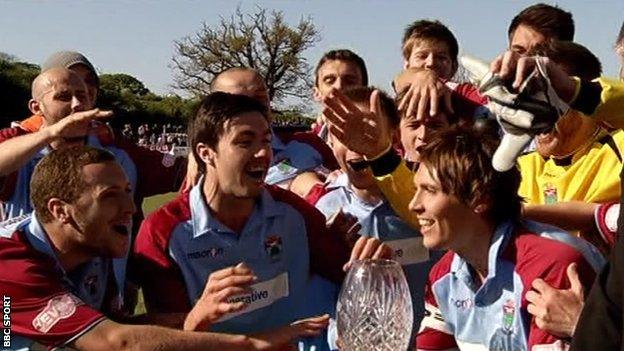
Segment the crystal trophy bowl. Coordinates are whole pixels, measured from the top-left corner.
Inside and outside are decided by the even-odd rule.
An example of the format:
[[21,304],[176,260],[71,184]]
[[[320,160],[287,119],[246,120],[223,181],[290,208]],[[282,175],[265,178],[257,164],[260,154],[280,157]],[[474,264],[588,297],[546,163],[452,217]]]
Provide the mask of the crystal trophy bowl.
[[411,297],[406,279],[402,268],[397,262],[390,260],[372,260],[368,259],[354,262],[342,286],[337,305],[337,329],[340,347],[342,351],[404,351],[408,349],[410,336],[413,324],[413,314]]

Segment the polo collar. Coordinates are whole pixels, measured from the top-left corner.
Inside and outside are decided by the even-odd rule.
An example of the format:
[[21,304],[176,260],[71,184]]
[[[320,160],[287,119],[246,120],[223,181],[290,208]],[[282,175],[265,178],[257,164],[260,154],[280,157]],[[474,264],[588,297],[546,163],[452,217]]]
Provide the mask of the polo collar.
[[[191,190],[189,196],[189,203],[191,215],[191,220],[193,228],[193,237],[196,238],[212,231],[221,232],[230,232],[232,231],[216,219],[212,214],[207,204],[202,191],[205,178],[202,176],[197,184]],[[264,188],[259,198],[254,206],[254,209],[248,221],[255,217],[259,216],[264,219],[282,215],[282,211],[280,211],[279,205],[273,198],[267,189]]]

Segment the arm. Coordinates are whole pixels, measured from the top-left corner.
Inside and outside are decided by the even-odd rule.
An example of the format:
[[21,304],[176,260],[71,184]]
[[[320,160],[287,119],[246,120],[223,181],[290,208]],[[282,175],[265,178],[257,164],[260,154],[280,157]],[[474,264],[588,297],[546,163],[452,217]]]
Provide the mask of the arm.
[[38,152],[47,145],[63,138],[71,138],[82,137],[88,134],[91,120],[98,118],[106,118],[112,115],[109,111],[94,110],[79,112],[66,117],[53,125],[43,128],[38,131],[6,140],[0,144],[0,176],[5,176],[19,169],[25,164]]
[[553,225],[569,231],[592,231],[595,227],[594,213],[599,204],[593,203],[588,203],[580,201],[568,201],[553,204],[543,205],[524,205],[523,212],[524,218]]
[[162,327],[138,325],[136,326],[119,324],[109,320],[104,320],[88,332],[72,342],[70,346],[78,350],[98,351],[113,350],[210,350],[230,349],[235,350],[250,350],[248,337],[240,336],[197,332],[187,333]]

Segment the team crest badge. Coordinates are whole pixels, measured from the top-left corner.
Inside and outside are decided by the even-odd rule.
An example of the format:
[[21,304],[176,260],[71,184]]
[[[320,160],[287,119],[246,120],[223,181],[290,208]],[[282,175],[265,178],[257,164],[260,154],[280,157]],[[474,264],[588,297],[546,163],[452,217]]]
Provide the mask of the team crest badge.
[[511,331],[513,328],[514,317],[515,311],[515,303],[513,300],[509,299],[504,303],[503,308],[503,328],[507,331]]
[[168,168],[174,165],[175,163],[175,156],[168,153],[165,153],[163,156],[162,161],[163,162],[161,162],[163,166]]
[[271,259],[273,261],[279,260],[281,256],[282,248],[282,241],[281,237],[276,235],[271,235],[265,240],[264,247],[267,254]]
[[551,183],[546,183],[545,185],[544,192],[545,204],[554,204],[558,202],[557,195],[557,188]]

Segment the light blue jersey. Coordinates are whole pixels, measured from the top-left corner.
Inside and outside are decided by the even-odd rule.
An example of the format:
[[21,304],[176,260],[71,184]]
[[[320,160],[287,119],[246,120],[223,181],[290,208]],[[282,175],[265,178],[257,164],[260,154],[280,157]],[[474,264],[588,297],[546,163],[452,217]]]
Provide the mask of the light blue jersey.
[[306,171],[312,171],[322,165],[323,159],[320,153],[311,145],[294,140],[285,144],[275,135],[273,135],[272,143],[273,155],[272,163],[268,171],[265,181],[268,184],[279,184],[292,179],[299,174]]

